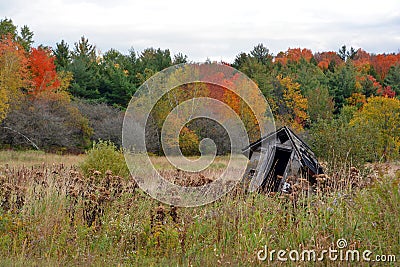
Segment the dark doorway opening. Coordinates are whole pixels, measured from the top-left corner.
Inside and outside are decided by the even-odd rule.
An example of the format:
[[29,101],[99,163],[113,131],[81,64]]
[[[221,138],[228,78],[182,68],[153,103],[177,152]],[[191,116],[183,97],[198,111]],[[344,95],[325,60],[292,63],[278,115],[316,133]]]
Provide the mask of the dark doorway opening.
[[276,147],[276,149],[274,157],[272,164],[272,166],[262,182],[261,187],[263,191],[272,192],[277,192],[281,183],[283,177],[291,156],[292,150],[292,149]]

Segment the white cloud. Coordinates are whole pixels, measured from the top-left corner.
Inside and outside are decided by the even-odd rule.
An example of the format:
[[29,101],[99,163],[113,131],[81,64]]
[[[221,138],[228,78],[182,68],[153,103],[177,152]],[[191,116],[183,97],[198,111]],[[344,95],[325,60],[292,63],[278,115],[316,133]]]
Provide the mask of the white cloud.
[[232,61],[239,52],[251,50],[254,45],[263,42],[275,54],[290,47],[306,47],[315,51],[336,50],[343,44],[361,47],[370,52],[397,52],[400,47],[400,2],[396,0],[384,1],[380,4],[375,1],[293,1],[284,0],[278,1],[227,1],[207,0],[201,1],[129,0],[88,0],[84,1],[70,0],[43,0],[29,1],[15,0],[5,4],[0,4],[0,12],[11,19],[18,25],[27,25],[34,31],[36,44],[43,44],[53,46],[63,38],[72,46],[83,34],[102,51],[114,48],[126,53],[131,46],[140,51],[147,47],[169,48],[172,53],[182,52],[188,55],[190,59],[200,61],[209,58],[219,60]]

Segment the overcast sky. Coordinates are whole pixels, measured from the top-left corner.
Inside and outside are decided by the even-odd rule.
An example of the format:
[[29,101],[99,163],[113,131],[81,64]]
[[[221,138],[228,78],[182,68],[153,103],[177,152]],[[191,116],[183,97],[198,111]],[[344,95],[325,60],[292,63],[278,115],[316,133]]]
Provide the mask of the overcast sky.
[[252,0],[234,1],[204,0],[200,1],[158,0],[88,0],[84,1],[72,0],[0,0],[0,16],[12,19],[17,26],[28,25],[34,33],[35,46],[41,44],[53,47],[64,38],[72,49],[74,43],[83,35],[103,53],[113,47],[125,53],[132,47],[139,52],[148,47],[168,49],[174,54],[181,52],[194,61],[203,61],[208,58],[212,60],[232,62],[236,55],[242,52],[248,52],[259,43],[266,45],[275,56],[280,51],[295,47],[310,48],[313,52],[322,51],[336,51],[344,44],[375,53],[383,53],[400,52],[400,0],[364,1],[342,0],[329,2],[324,0],[308,1],[289,1],[285,0],[271,1],[256,1]]

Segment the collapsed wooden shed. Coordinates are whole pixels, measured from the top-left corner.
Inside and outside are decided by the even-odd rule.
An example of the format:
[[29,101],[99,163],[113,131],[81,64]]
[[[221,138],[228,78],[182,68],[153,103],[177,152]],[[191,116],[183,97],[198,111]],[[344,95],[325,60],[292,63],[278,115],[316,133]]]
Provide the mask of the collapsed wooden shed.
[[252,143],[241,151],[248,157],[250,161],[244,176],[244,181],[251,181],[255,178],[261,190],[267,192],[289,192],[291,185],[285,181],[288,177],[303,178],[308,179],[311,184],[315,183],[314,175],[324,173],[322,168],[309,146],[303,141],[291,130],[285,126],[270,134]]

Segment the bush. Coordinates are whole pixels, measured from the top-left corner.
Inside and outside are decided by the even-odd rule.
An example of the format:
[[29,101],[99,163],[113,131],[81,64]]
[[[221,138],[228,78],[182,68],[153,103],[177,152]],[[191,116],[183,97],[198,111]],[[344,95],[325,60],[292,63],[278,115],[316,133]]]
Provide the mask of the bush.
[[104,103],[93,103],[87,102],[83,100],[78,99],[74,99],[73,103],[79,110],[83,116],[89,120],[89,125],[93,130],[93,134],[91,137],[91,141],[104,140],[109,140],[118,146],[122,146],[122,127],[124,115],[124,112],[117,108],[108,105]]
[[368,136],[361,134],[357,127],[350,127],[349,123],[357,109],[355,108],[346,106],[342,108],[342,112],[335,120],[318,120],[310,129],[309,143],[318,157],[330,163],[341,163],[346,164],[350,161],[352,165],[361,166],[366,162],[371,161],[371,157],[375,156],[371,150],[371,140],[369,140]]
[[332,120],[320,120],[313,124],[310,130],[311,139],[310,143],[317,155],[327,161],[346,161],[351,160],[353,164],[361,165],[368,162],[395,160],[399,160],[400,139],[400,135],[398,130],[400,126],[399,119],[400,101],[393,99],[382,97],[371,97],[362,109],[357,110],[357,107],[344,106],[336,119]]
[[355,129],[359,129],[358,133],[366,137],[367,141],[364,146],[370,145],[372,153],[375,153],[375,158],[370,158],[373,160],[377,160],[381,158],[386,161],[391,160],[398,160],[400,157],[400,108],[400,100],[392,98],[377,96],[379,97],[370,97],[367,102],[359,112],[356,112],[353,118],[350,122],[350,125]]
[[90,147],[90,138],[92,131],[86,118],[84,118],[77,108],[72,106],[68,95],[64,93],[59,93],[50,92],[43,93],[34,97],[30,96],[21,97],[20,101],[12,106],[5,120],[2,122],[0,132],[0,141],[3,146],[9,146],[15,148],[31,148],[33,143],[37,145],[40,149],[48,151],[58,151],[77,152],[82,153],[86,148]]
[[179,144],[182,154],[185,156],[199,155],[199,141],[198,137],[195,132],[186,127],[183,127],[181,131],[179,137]]
[[128,179],[130,175],[129,170],[126,164],[124,156],[121,149],[118,149],[115,144],[110,141],[105,141],[99,140],[99,142],[94,142],[92,148],[87,152],[87,156],[83,163],[80,166],[81,169],[86,177],[88,177],[93,174],[93,171],[99,171],[104,174],[107,170],[111,170],[114,175],[120,176]]

